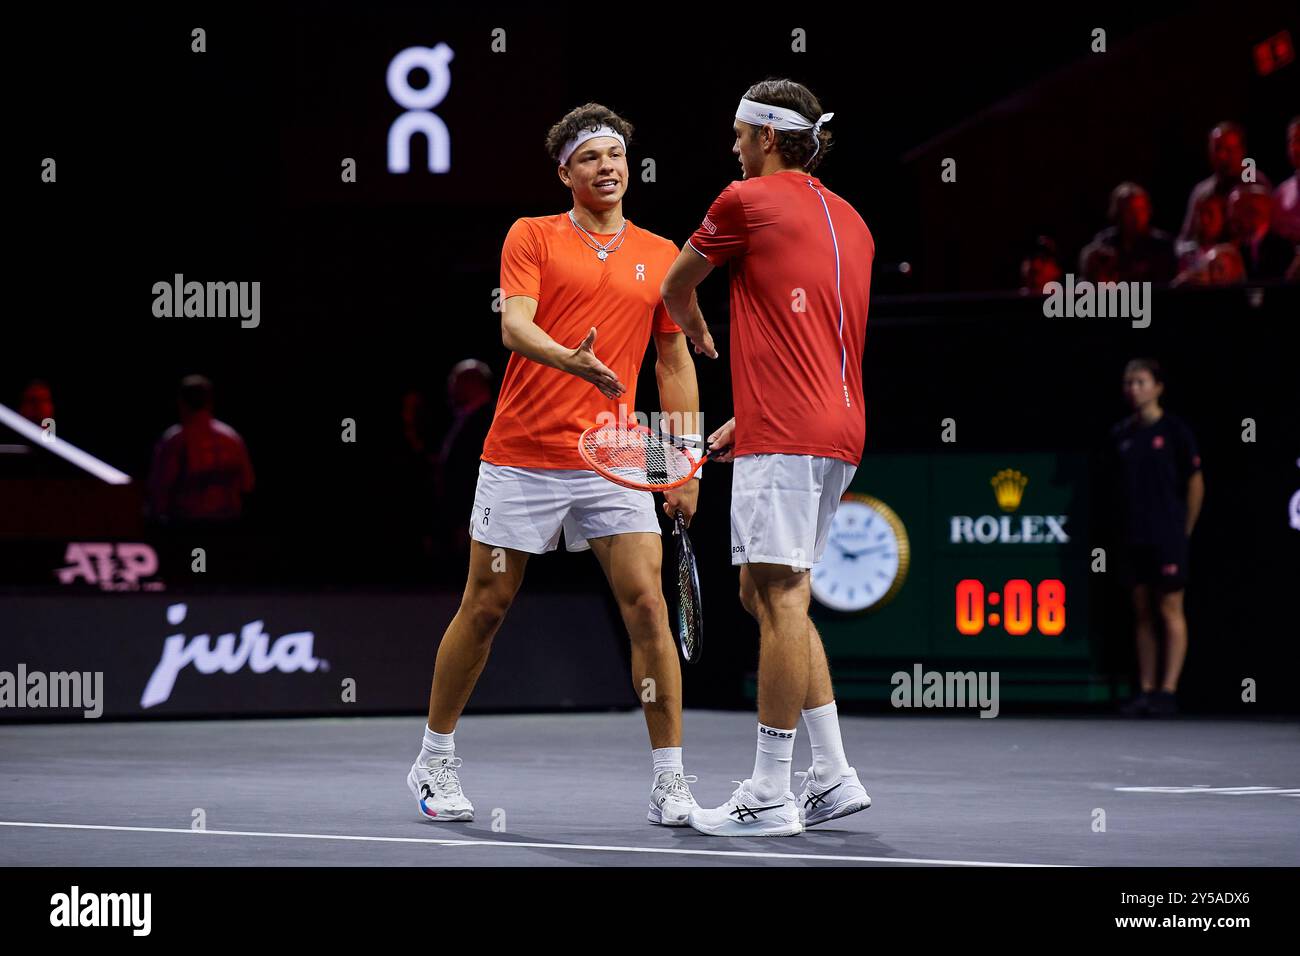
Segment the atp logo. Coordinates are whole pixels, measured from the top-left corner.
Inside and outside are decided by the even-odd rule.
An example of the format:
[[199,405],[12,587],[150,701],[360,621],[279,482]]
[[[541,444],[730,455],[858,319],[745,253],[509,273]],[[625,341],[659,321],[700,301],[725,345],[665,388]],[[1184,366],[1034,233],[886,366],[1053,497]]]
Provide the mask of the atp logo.
[[102,591],[118,591],[163,590],[164,582],[147,580],[159,570],[159,562],[155,550],[146,543],[70,542],[65,553],[66,566],[54,571],[61,584],[69,585],[79,581],[98,586]]
[[[454,56],[452,49],[444,42],[432,48],[413,46],[398,53],[389,64],[386,76],[387,87],[392,98],[407,111],[396,118],[390,127],[388,135],[388,167],[390,173],[403,174],[410,172],[410,141],[418,132],[425,135],[428,145],[428,171],[440,174],[450,172],[450,134],[444,121],[431,110],[443,101],[451,85],[449,65]],[[416,68],[424,69],[429,75],[429,84],[419,91],[409,84],[409,73]]]

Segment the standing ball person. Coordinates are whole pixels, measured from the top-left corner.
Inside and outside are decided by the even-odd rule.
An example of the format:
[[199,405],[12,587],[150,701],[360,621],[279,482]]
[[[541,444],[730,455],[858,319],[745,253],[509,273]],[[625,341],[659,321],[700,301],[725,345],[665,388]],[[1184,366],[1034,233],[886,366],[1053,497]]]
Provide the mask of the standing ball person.
[[[1159,363],[1150,359],[1134,359],[1124,367],[1123,392],[1134,412],[1112,428],[1111,439],[1123,502],[1126,582],[1131,591],[1135,616],[1140,692],[1121,709],[1128,716],[1176,714],[1176,691],[1187,651],[1188,637],[1183,601],[1187,572],[1189,538],[1200,513],[1204,492],[1201,461],[1192,431],[1182,420],[1162,409],[1160,402],[1165,382]],[[1159,647],[1156,634],[1157,615],[1164,628],[1163,670],[1159,668]]]

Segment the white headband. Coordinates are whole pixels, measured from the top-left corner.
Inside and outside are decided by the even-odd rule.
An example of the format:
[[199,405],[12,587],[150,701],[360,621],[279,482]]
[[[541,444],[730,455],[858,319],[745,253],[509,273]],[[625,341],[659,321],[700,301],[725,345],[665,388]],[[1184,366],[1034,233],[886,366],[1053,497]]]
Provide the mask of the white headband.
[[774,129],[784,131],[812,131],[815,145],[814,152],[808,161],[815,157],[820,148],[819,134],[822,124],[832,119],[835,113],[823,113],[814,123],[796,111],[741,98],[735,117],[744,122],[757,126],[771,125]]
[[587,129],[581,131],[566,143],[560,153],[559,160],[559,165],[566,165],[569,159],[579,146],[591,139],[601,137],[611,137],[617,140],[626,151],[626,143],[624,137],[615,130],[608,126],[601,126],[595,130]]

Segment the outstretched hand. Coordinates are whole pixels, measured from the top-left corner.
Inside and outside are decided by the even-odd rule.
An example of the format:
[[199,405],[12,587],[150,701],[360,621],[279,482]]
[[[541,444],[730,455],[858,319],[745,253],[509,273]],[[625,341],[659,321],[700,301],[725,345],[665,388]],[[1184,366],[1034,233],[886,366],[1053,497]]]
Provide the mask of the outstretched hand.
[[597,337],[597,329],[592,327],[578,347],[569,354],[566,371],[591,383],[607,398],[618,398],[627,390],[616,374],[599,360],[594,354],[594,344]]

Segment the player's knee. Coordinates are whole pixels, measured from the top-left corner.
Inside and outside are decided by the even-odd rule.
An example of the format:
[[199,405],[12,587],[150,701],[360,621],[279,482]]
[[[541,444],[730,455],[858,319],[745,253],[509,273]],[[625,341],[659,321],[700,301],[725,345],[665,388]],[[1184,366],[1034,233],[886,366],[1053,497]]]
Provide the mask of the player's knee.
[[1159,609],[1162,617],[1166,622],[1177,621],[1181,620],[1184,612],[1181,592],[1162,595],[1160,600]]
[[806,591],[783,582],[776,586],[756,588],[752,600],[755,609],[752,613],[759,619],[777,619],[806,615],[808,607],[808,595]]
[[483,589],[467,593],[462,602],[461,611],[466,618],[474,634],[482,640],[490,640],[503,621],[511,603],[512,596],[501,589]]
[[740,602],[747,613],[757,619],[759,616],[758,606],[756,602],[756,596],[754,586],[742,583],[739,593]]
[[656,588],[648,588],[639,592],[631,599],[623,603],[622,609],[624,618],[633,642],[657,640],[662,625],[666,624],[666,606],[661,592]]

